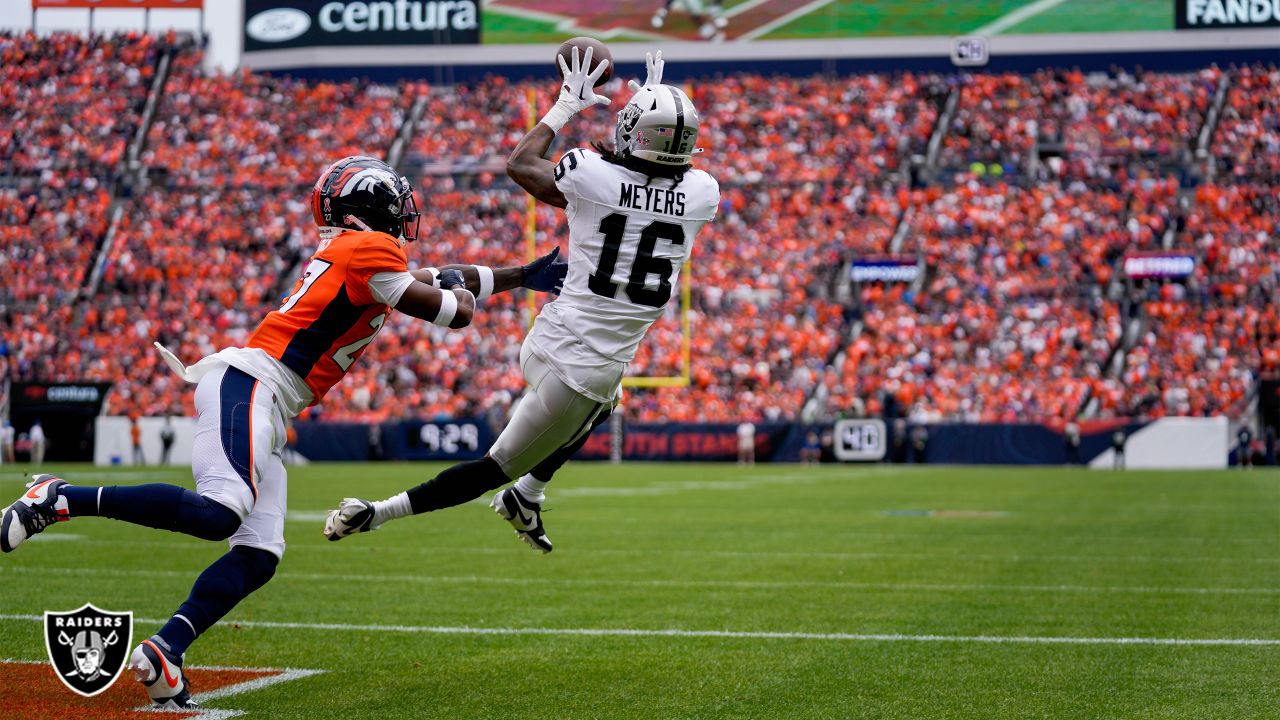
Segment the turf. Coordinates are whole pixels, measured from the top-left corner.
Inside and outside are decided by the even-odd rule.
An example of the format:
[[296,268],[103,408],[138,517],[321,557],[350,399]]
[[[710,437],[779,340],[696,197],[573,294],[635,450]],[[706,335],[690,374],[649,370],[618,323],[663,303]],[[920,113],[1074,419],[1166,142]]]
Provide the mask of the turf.
[[[972,32],[1023,6],[1030,4],[1030,0],[977,0],[970,2],[955,2],[948,0],[918,0],[909,3],[898,0],[841,0],[821,7],[766,34],[763,39],[855,37],[922,35],[960,35]],[[1173,29],[1173,5],[1166,0],[1129,0],[1125,2],[1110,0],[1072,0],[1049,9],[1005,30],[1001,34],[1056,32],[1104,32]]]
[[[373,534],[330,544],[321,538],[318,514],[346,494],[383,497],[428,477],[433,465],[321,465],[291,470],[289,551],[275,580],[232,613],[237,621],[474,628],[667,629],[749,632],[1083,638],[1280,639],[1280,472],[1116,473],[1061,469],[575,464],[557,478],[546,519],[557,550],[547,557],[532,553],[481,503],[391,524]],[[208,633],[190,652],[195,664],[316,668],[326,673],[210,703],[214,707],[246,709],[252,718],[1229,718],[1274,718],[1279,700],[1280,645],[1234,646],[989,643],[970,640],[456,634],[341,628],[286,629],[229,623]],[[195,574],[223,551],[219,545],[97,519],[60,524],[43,538],[0,560],[0,615],[25,615],[76,608],[86,601],[146,618],[165,617],[182,600]],[[0,657],[39,660],[44,653],[38,622],[0,619]],[[82,467],[65,469],[66,478],[88,484],[118,479],[190,483],[186,470],[118,474]],[[21,484],[12,474],[0,481],[0,497],[16,496]]]
[[1166,0],[1128,0],[1122,3],[1111,0],[1073,0],[1047,10],[1005,30],[1003,34],[1083,32],[1139,31],[1174,31],[1174,7]]
[[905,3],[900,0],[841,0],[821,7],[786,24],[767,34],[764,39],[940,35],[955,35],[967,33],[1027,4],[1027,0],[976,0],[969,2],[953,2],[949,0],[917,0]]
[[[973,0],[967,3],[948,0],[837,0],[808,12],[769,32],[761,39],[817,39],[894,36],[949,36],[970,33],[1032,2],[1034,0]],[[1002,34],[1173,30],[1173,7],[1169,0],[1071,0],[1050,8],[1002,31]],[[484,13],[484,42],[488,44],[538,43],[549,44],[560,42],[576,33],[557,28],[560,23],[529,18],[504,12],[503,7],[486,7]],[[637,29],[649,32],[648,18],[653,9],[646,6],[637,15]],[[610,41],[650,41],[640,35],[624,32]],[[729,0],[724,7],[730,10],[744,0]],[[671,22],[686,22],[684,13],[677,13]]]
[[[572,37],[582,34],[580,30],[572,30],[560,29],[561,23],[525,17],[504,12],[499,8],[485,6],[483,11],[482,26],[482,43],[491,45],[504,44],[539,44],[556,45]],[[618,35],[610,38],[608,42],[633,41],[643,41],[645,37],[624,31]],[[648,26],[641,26],[641,29],[648,30]]]

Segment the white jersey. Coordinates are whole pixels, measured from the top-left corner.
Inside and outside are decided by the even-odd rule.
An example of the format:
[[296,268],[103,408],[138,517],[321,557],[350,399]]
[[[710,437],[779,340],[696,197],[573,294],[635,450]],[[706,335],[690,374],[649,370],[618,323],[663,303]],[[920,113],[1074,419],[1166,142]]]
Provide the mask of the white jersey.
[[544,306],[528,340],[569,386],[602,403],[613,400],[627,363],[632,360],[643,337],[677,292],[680,271],[690,256],[697,232],[715,216],[720,199],[718,184],[706,171],[689,170],[680,181],[650,177],[607,161],[591,150],[579,148],[565,154],[554,169],[555,182],[568,201],[566,212],[570,232],[568,273],[560,297]]

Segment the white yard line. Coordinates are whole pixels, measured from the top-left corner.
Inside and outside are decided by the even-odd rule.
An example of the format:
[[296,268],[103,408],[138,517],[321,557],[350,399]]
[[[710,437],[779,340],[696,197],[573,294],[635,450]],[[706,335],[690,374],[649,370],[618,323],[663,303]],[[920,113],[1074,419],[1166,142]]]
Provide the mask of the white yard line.
[[731,18],[755,8],[759,6],[774,1],[772,0],[747,0],[725,11],[722,16],[727,18]]
[[[665,555],[754,559],[772,558],[777,559],[852,561],[892,559],[905,560],[935,560],[948,563],[962,561],[1020,563],[1027,562],[1054,562],[1165,564],[1199,564],[1203,563],[1244,564],[1280,564],[1280,557],[1180,556],[1086,555],[1050,555],[971,553],[938,554],[901,552],[861,552],[717,550],[687,549],[683,550],[665,549],[658,551],[646,549],[600,548],[583,546],[572,549],[573,554],[627,557]],[[290,545],[290,552],[389,552],[425,554],[511,555],[513,546],[491,545],[466,546],[413,544],[409,545],[378,543],[375,549],[368,540],[355,539],[339,543]],[[109,543],[123,546],[192,549],[196,544],[190,540],[113,540]],[[900,538],[901,534],[867,534],[867,536],[888,539]]]
[[[1086,637],[905,634],[889,633],[838,633],[615,628],[533,628],[359,624],[256,621],[230,619],[224,623],[249,628],[448,635],[630,637],[694,638],[771,640],[804,640],[848,642],[974,643],[989,644],[1200,646],[1280,646],[1280,638],[1173,638],[1151,637]],[[0,614],[0,620],[43,621],[43,615]],[[158,618],[135,618],[136,623],[157,624],[166,621]]]
[[[152,480],[163,478],[191,478],[190,470],[179,467],[170,467],[151,470],[110,472],[98,471],[74,471],[64,476],[74,481],[81,482],[88,480],[103,481]],[[2,477],[0,480],[7,480],[27,482],[27,478],[16,476]]]
[[833,0],[816,0],[796,9],[735,38],[736,41],[747,41],[754,40],[772,31],[789,23],[797,18],[815,11],[833,2]]
[[[610,587],[768,589],[824,588],[881,591],[990,592],[1116,594],[1178,595],[1280,595],[1280,588],[1262,587],[1172,587],[1051,584],[1037,585],[967,583],[888,583],[845,581],[805,580],[788,581],[644,579],[627,578],[589,579],[542,577],[536,583],[555,586]],[[273,576],[280,580],[331,582],[340,577],[343,581],[462,585],[528,585],[528,579],[502,576],[379,574],[335,574],[282,572]],[[51,574],[65,576],[104,575],[138,577],[169,577],[190,578],[195,571],[53,567],[0,567],[0,574]]]
[[973,31],[971,35],[996,35],[1033,17],[1062,4],[1066,0],[1038,0],[1030,4],[1023,6]]
[[[263,676],[232,685],[219,688],[206,692],[195,694],[194,698],[199,704],[215,699],[249,692],[281,683],[312,676],[322,674],[324,670],[288,668],[266,670],[274,674]],[[208,667],[203,669],[214,670],[264,671],[260,668],[218,667]],[[198,665],[195,669],[201,669]]]

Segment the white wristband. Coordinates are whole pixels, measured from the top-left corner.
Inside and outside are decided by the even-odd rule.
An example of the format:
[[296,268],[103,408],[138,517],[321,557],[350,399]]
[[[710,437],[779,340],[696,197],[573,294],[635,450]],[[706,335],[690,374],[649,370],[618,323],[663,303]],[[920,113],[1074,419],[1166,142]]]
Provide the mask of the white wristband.
[[432,322],[437,325],[447,328],[452,322],[456,314],[458,303],[456,296],[451,290],[442,291],[441,304],[436,318]]
[[437,268],[433,267],[429,267],[425,269],[432,274],[432,281],[431,285],[436,288],[440,288],[440,272]]
[[475,297],[477,301],[483,301],[492,295],[494,284],[494,274],[492,268],[485,266],[480,266],[472,265],[479,275],[479,291]]
[[572,110],[558,101],[543,117],[540,122],[549,126],[554,132],[558,133],[574,114]]

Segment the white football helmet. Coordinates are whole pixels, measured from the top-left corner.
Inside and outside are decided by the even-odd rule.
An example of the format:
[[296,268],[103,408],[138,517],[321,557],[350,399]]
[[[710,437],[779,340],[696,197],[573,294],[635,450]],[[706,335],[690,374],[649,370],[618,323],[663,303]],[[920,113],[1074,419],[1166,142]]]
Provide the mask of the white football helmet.
[[650,85],[641,88],[618,114],[615,132],[615,151],[623,157],[632,157],[663,165],[681,166],[690,164],[691,156],[697,152],[696,145],[700,120],[698,114],[691,101],[682,90],[671,85]]

